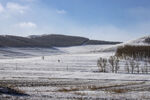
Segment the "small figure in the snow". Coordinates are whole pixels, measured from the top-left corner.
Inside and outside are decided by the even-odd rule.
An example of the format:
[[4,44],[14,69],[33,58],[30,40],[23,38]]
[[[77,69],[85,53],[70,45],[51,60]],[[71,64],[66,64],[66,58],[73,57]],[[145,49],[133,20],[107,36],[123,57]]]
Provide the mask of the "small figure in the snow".
[[59,62],[60,62],[59,58],[58,61]]
[[44,60],[44,58],[46,57],[42,56],[42,60]]

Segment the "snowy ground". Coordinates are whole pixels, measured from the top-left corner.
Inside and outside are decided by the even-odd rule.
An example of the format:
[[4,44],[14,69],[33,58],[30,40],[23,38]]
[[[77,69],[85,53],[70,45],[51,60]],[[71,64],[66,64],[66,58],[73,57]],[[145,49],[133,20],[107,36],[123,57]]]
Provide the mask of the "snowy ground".
[[[89,45],[87,46],[78,46],[74,47],[56,48],[51,49],[45,48],[46,49],[36,48],[6,48],[0,49],[1,54],[0,65],[0,85],[10,85],[17,88],[22,91],[23,91],[31,96],[15,96],[0,94],[0,98],[4,100],[12,99],[17,100],[25,100],[23,99],[32,100],[92,100],[119,99],[123,100],[130,99],[134,100],[140,99],[138,100],[145,99],[150,99],[150,75],[134,74],[128,74],[98,73],[97,60],[100,57],[108,57],[115,54],[112,52],[92,52],[95,51],[102,50],[112,46],[106,45],[97,45],[93,46]],[[45,56],[43,61],[42,56]]]

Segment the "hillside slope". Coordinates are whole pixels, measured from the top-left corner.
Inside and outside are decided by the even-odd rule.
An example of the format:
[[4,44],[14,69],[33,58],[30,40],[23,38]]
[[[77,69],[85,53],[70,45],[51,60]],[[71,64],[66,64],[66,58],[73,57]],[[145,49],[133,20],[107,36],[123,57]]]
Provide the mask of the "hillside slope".
[[97,50],[93,52],[101,52],[102,51],[103,52],[116,51],[118,47],[123,47],[127,45],[132,46],[150,46],[150,35],[149,35],[147,36],[146,36],[132,40],[122,43],[116,45],[110,46],[109,47],[102,50]]
[[38,41],[36,41],[30,38],[17,36],[6,35],[4,36],[0,36],[0,46],[3,47],[49,47],[51,46],[42,43]]
[[28,37],[13,36],[9,35],[1,35],[0,38],[0,47],[61,47],[72,46],[87,45],[92,44],[90,45],[101,44],[117,44],[121,42],[113,42],[103,41],[93,40],[89,40],[88,38],[73,36],[61,35],[57,35],[51,34],[53,35],[32,35]]
[[126,45],[146,45],[150,46],[150,35],[147,36],[146,36],[133,40],[129,41],[123,44]]
[[34,36],[30,36],[30,37],[33,41],[37,41],[43,44],[47,44],[51,46],[59,47],[70,46],[74,46],[81,45],[85,42],[89,40],[88,38],[73,36],[59,35],[57,35],[51,34],[53,35],[48,35]]

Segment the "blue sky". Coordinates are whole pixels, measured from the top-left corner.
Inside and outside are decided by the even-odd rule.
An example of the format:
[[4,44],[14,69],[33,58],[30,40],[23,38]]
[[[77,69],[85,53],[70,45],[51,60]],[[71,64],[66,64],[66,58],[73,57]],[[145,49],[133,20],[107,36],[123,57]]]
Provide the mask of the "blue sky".
[[71,35],[82,36],[87,37],[93,39],[106,40],[121,41],[125,41],[133,39],[150,34],[150,0],[0,0],[0,34],[4,35],[7,34],[23,36],[45,34],[60,34]]

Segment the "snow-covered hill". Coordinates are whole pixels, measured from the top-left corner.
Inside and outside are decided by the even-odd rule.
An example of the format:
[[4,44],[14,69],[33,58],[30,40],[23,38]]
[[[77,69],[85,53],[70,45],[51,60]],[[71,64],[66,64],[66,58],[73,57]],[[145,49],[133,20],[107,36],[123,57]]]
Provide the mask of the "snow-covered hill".
[[93,53],[93,51],[96,51],[102,49],[100,50],[104,50],[104,49],[109,47],[113,45],[81,45],[83,46],[79,46],[65,47],[60,47],[46,48],[30,47],[22,47],[18,48],[10,47],[4,48],[0,48],[0,59],[7,58],[19,58],[30,57],[45,56],[57,55],[68,54],[86,54]]
[[117,44],[121,42],[104,41],[100,40],[92,40],[84,37],[74,36],[62,35],[50,34],[48,35],[36,35],[28,37],[15,36],[11,35],[0,35],[0,47],[33,47],[44,48],[61,47],[75,46],[88,45],[103,45],[110,44],[108,45]]
[[142,37],[132,40],[128,41],[123,43],[110,46],[108,46],[108,47],[104,49],[100,49],[94,52],[103,52],[116,51],[118,47],[127,45],[136,46],[150,46],[150,35],[147,36]]
[[134,40],[129,41],[125,43],[122,44],[129,45],[145,45],[150,46],[150,35],[147,35],[149,36],[145,36]]
[[118,47],[126,45],[150,45],[150,35],[148,36],[143,37],[133,40],[123,43],[115,45],[84,45],[78,46],[62,47],[45,48],[35,47],[24,47],[18,48],[10,47],[4,48],[0,48],[0,58],[4,58],[21,57],[25,57],[42,56],[56,55],[61,54],[84,54],[89,53],[93,52],[91,53],[102,52],[114,52],[116,51]]

